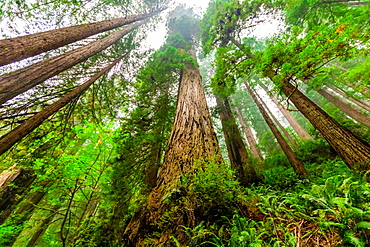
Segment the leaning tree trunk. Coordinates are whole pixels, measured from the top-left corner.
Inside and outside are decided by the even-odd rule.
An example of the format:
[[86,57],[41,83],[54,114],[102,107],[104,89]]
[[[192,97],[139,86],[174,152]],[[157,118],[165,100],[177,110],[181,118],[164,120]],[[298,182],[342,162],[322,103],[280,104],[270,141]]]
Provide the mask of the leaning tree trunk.
[[54,103],[46,107],[41,111],[28,119],[16,128],[0,138],[0,155],[7,151],[10,148],[17,142],[30,133],[39,126],[49,117],[77,97],[86,90],[99,78],[113,67],[123,57],[121,57],[105,68],[99,72],[93,77],[87,81],[83,84],[74,89],[63,97]]
[[237,107],[235,107],[235,110],[238,116],[239,121],[241,125],[248,143],[251,150],[251,153],[253,157],[259,160],[263,160],[262,154],[258,148],[257,142],[255,138],[254,137],[251,127],[247,126],[241,113],[240,109]]
[[6,239],[8,240],[4,243],[6,247],[7,246],[12,246],[15,241],[22,231],[25,222],[30,219],[32,215],[35,208],[47,193],[47,189],[52,185],[51,181],[48,179],[44,179],[46,180],[41,181],[39,185],[38,184],[38,189],[34,191],[30,191],[28,195],[24,199],[17,209],[13,213],[5,222],[4,225],[5,226],[9,225],[15,227],[15,231],[11,232],[11,236]]
[[320,89],[316,91],[339,108],[342,111],[352,118],[356,121],[361,123],[367,126],[370,126],[370,116],[367,115],[362,113],[359,109],[351,105],[343,100],[339,98],[335,97],[325,90],[324,89]]
[[327,85],[329,88],[343,97],[357,105],[359,107],[361,107],[367,111],[370,112],[370,105],[369,105],[366,103],[356,99],[352,97],[340,89],[336,87],[333,85]]
[[234,117],[231,110],[229,103],[227,99],[223,101],[216,95],[217,108],[218,107],[220,117],[228,153],[232,169],[236,170],[238,179],[242,185],[247,186],[253,182],[258,181],[257,175],[255,170],[252,164],[250,164],[248,154],[237,125]]
[[273,133],[278,142],[282,148],[293,168],[296,174],[301,175],[307,175],[307,171],[301,162],[296,156],[295,154],[281,134],[266,111],[263,106],[259,101],[257,97],[246,81],[243,79],[245,85],[249,93],[258,107],[263,117]]
[[102,39],[81,47],[62,54],[39,62],[5,75],[0,78],[0,105],[7,101],[52,77],[67,69],[68,69],[105,49],[114,43],[119,39],[144,23],[142,21],[123,28],[123,29],[117,31]]
[[0,40],[0,66],[1,66],[33,56],[37,55],[43,52],[58,48],[63,46],[99,33],[123,26],[152,16],[162,11],[164,9],[159,9],[159,10],[146,14],[133,15],[121,18],[119,18],[92,23],[78,25],[34,34],[13,38]]
[[292,145],[295,149],[299,147],[293,138],[284,127],[273,114],[259,95],[256,94],[256,96],[259,100],[259,101],[265,109],[275,123],[280,129],[287,138]]
[[[270,97],[273,102],[278,108],[292,127],[299,137],[303,139],[313,139],[308,133],[290,113],[287,109],[286,109],[278,102],[277,98],[272,95],[270,95]],[[264,84],[260,83],[261,87],[266,91],[267,94],[269,92],[267,88]]]
[[59,205],[55,205],[51,208],[50,212],[48,212],[46,217],[40,221],[42,222],[37,226],[37,230],[35,232],[32,236],[32,237],[28,242],[26,246],[27,247],[32,247],[36,246],[43,235],[49,226],[52,222],[52,221],[57,214],[61,206]]
[[3,224],[5,220],[11,213],[13,209],[14,205],[17,205],[21,201],[23,197],[21,195],[25,193],[29,188],[32,183],[36,177],[31,171],[20,168],[16,165],[14,165],[8,169],[4,171],[0,174],[0,224]]
[[[135,215],[126,229],[125,233],[127,246],[142,246],[148,234],[158,231],[161,235],[156,241],[155,245],[169,246],[169,240],[171,236],[175,236],[180,243],[185,241],[187,238],[183,230],[183,226],[193,228],[202,221],[201,216],[195,217],[195,213],[199,207],[204,207],[207,205],[192,205],[191,208],[167,208],[172,206],[163,202],[163,198],[176,191],[177,185],[182,175],[190,171],[198,165],[202,165],[202,162],[214,162],[221,163],[222,159],[217,140],[211,121],[210,113],[208,108],[199,70],[190,64],[187,64],[182,74],[178,94],[178,99],[175,118],[173,126],[168,143],[163,164],[159,175],[157,179],[157,185],[150,194],[147,202],[147,206]],[[165,218],[169,209],[174,217],[169,217],[165,225],[161,227],[157,225]],[[195,51],[193,50],[189,52],[195,59]],[[182,195],[184,197],[191,195]]]
[[[320,133],[323,137],[333,148],[337,153],[352,170],[358,165],[361,169],[366,170],[370,169],[370,146],[366,143],[352,134],[349,130],[342,126],[303,94],[286,79],[285,79],[280,83],[282,92],[287,96],[296,107],[311,123]],[[269,76],[272,79],[276,73],[272,72]]]

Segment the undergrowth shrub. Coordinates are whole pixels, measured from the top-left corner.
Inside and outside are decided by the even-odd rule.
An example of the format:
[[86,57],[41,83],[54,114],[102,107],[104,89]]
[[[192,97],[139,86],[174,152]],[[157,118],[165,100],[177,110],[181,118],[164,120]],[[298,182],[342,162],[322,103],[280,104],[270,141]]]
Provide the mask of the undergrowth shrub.
[[[208,195],[197,195],[200,200],[210,202],[210,197],[215,198],[223,204],[232,203],[237,203],[251,206],[243,211],[234,210],[234,215],[230,218],[230,212],[220,218],[224,219],[215,223],[202,223],[202,237],[194,246],[296,246],[298,242],[302,246],[354,246],[363,247],[370,246],[370,172],[360,173],[352,173],[341,159],[325,160],[320,164],[315,163],[306,165],[310,175],[304,179],[298,179],[290,168],[276,167],[263,172],[265,184],[256,185],[241,190],[239,184],[237,190],[233,189],[230,181],[225,183],[219,179],[222,175],[211,174],[207,172],[200,175],[206,177],[187,177],[194,183],[192,190]],[[256,218],[241,216],[249,210],[258,210],[264,216]],[[193,229],[192,236],[198,236]],[[213,190],[220,189],[221,194]],[[229,210],[232,208],[227,206],[224,210]],[[234,191],[229,194],[226,190]],[[202,181],[207,181],[205,186]],[[258,207],[253,209],[251,205]],[[211,167],[210,171],[216,168]],[[234,192],[236,196],[232,198]]]

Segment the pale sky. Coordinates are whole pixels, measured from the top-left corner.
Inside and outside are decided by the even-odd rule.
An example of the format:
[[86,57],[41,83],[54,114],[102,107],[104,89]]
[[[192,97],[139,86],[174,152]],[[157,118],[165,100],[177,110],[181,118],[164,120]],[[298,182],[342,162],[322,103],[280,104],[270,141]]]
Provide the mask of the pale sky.
[[[264,23],[260,24],[254,28],[254,30],[244,34],[246,36],[253,36],[262,39],[272,36],[278,32],[281,27],[281,21],[278,20],[271,16],[266,17],[269,20]],[[157,49],[164,43],[166,34],[165,21],[161,22],[163,23],[158,23],[155,31],[148,34],[147,41],[143,43],[143,45],[150,48]],[[194,11],[202,15],[206,10],[208,6],[209,0],[173,0],[177,3],[184,4],[189,7],[193,7]],[[162,14],[163,19],[165,20],[167,13],[172,10],[168,10]]]

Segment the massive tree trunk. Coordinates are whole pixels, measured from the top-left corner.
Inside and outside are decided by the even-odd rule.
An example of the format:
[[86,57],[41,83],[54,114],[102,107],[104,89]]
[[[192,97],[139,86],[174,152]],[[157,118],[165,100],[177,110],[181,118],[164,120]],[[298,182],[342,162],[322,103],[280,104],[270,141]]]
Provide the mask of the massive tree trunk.
[[232,169],[236,170],[237,172],[238,179],[242,185],[246,186],[254,182],[259,181],[255,170],[253,166],[249,161],[248,154],[237,125],[234,117],[231,110],[229,103],[227,99],[223,101],[216,95],[216,100],[219,111],[219,113],[228,153]]
[[238,116],[239,121],[241,125],[248,143],[251,150],[251,153],[253,157],[259,160],[263,160],[262,154],[258,148],[257,142],[255,138],[254,137],[251,127],[247,126],[245,122],[241,112],[239,108],[235,106],[235,110]]
[[343,100],[332,95],[327,91],[323,89],[320,89],[316,91],[339,108],[342,111],[352,118],[356,121],[361,123],[367,126],[370,126],[370,116],[367,115],[362,113],[359,109],[351,105]]
[[[349,167],[352,169],[359,165],[361,169],[367,170],[370,169],[370,146],[366,143],[352,134],[349,130],[342,126],[303,94],[286,79],[280,83],[282,92],[287,96],[296,107],[311,123],[320,133],[323,137],[333,148]],[[270,78],[273,78],[275,72],[272,72]]]
[[77,97],[86,90],[100,77],[112,68],[122,57],[121,57],[105,68],[99,72],[93,77],[87,81],[83,84],[74,89],[63,97],[54,103],[46,107],[41,111],[28,119],[16,128],[0,138],[0,155],[7,151],[10,148],[17,142],[30,133],[39,126],[49,117],[67,104],[73,99]]
[[273,114],[265,103],[260,96],[256,94],[256,96],[259,100],[259,101],[270,116],[275,123],[277,125],[287,138],[294,148],[298,148],[298,146],[294,139],[293,138],[284,127]]
[[367,111],[370,112],[370,105],[369,105],[366,103],[356,99],[352,97],[345,92],[338,88],[333,85],[327,85],[329,88],[343,97],[347,99],[355,104],[360,107],[361,107]]
[[0,105],[7,101],[52,77],[67,69],[68,69],[105,49],[114,43],[119,39],[133,30],[143,24],[142,21],[123,28],[100,40],[57,56],[47,59],[0,77]]
[[258,107],[264,118],[266,122],[270,128],[278,142],[282,148],[293,168],[296,174],[301,175],[307,175],[307,171],[301,162],[296,156],[295,154],[281,134],[277,128],[274,124],[272,120],[269,116],[267,112],[259,101],[256,95],[245,80],[243,79],[245,85],[249,93],[252,97]]
[[21,201],[23,197],[19,195],[21,195],[27,191],[32,183],[36,177],[32,172],[19,167],[15,165],[4,171],[0,175],[0,224],[3,224],[5,220],[11,213],[15,204],[16,205]]
[[[157,185],[150,194],[147,203],[148,205],[132,219],[125,233],[128,246],[143,246],[147,234],[157,231],[161,234],[154,245],[170,246],[169,242],[170,236],[175,236],[180,243],[185,241],[186,237],[182,226],[193,228],[200,223],[202,215],[194,216],[199,212],[198,208],[207,205],[193,205],[192,208],[169,208],[172,204],[165,204],[163,201],[164,197],[169,196],[176,191],[177,185],[182,175],[194,169],[197,165],[202,166],[203,162],[222,162],[221,156],[216,136],[211,121],[210,113],[208,108],[199,70],[188,63],[182,74],[178,94],[178,99],[175,118],[173,126],[168,143],[162,168],[157,180]],[[168,215],[168,211],[171,211],[172,216],[166,219],[166,224],[162,226],[157,225]],[[190,54],[195,58],[195,52],[193,49]],[[188,197],[191,195],[182,195],[178,193],[180,197]]]
[[[308,133],[299,123],[290,113],[290,112],[281,105],[277,99],[277,98],[272,95],[270,95],[270,97],[273,102],[278,108],[283,115],[289,123],[300,138],[305,139],[311,139],[312,141],[312,138]],[[266,86],[261,83],[261,87],[266,91],[267,94],[269,92]]]
[[92,23],[78,25],[44,32],[8,39],[0,40],[0,66],[2,66],[29,57],[34,56],[47,51],[58,48],[63,46],[99,33],[106,31],[150,17],[162,11],[162,9],[146,14],[133,15],[121,18],[119,18]]

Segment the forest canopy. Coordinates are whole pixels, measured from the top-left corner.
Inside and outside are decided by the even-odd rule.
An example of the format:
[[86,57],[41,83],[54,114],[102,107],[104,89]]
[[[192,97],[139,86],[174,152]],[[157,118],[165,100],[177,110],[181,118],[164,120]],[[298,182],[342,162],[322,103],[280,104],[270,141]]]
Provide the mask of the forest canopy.
[[169,0],[67,0],[15,1],[0,2],[0,246],[178,246],[349,246],[364,247],[370,245],[370,58],[370,2],[363,0],[274,0],[209,0],[207,8]]

